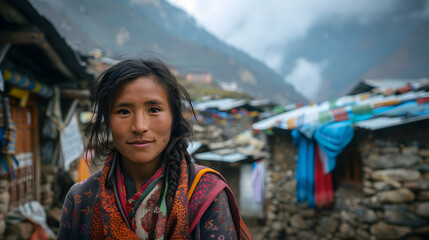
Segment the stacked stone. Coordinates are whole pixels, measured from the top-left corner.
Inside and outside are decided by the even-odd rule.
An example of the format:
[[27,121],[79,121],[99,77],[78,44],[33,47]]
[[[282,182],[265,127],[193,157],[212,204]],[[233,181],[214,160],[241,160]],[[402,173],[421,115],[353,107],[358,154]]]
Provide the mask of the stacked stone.
[[412,142],[403,145],[389,141],[376,141],[376,143],[369,153],[363,160],[365,165],[364,172],[364,192],[367,197],[364,202],[368,206],[367,210],[375,212],[376,218],[371,224],[369,231],[370,235],[378,238],[399,239],[406,236],[411,236],[417,239],[429,234],[429,148]]
[[213,125],[202,126],[198,125],[194,125],[193,128],[193,139],[197,141],[201,141],[202,143],[207,145],[214,142],[222,142],[226,140],[226,137],[223,130]]
[[[296,182],[294,178],[296,162],[288,161],[281,146],[274,157],[283,158],[283,162],[275,159],[267,165],[268,178],[266,199],[269,207],[267,213],[266,227],[264,229],[264,239],[335,239],[426,239],[429,234],[429,145],[416,145],[412,142],[402,145],[398,142],[378,141],[360,145],[363,159],[363,177],[362,194],[356,196],[345,193],[335,192],[335,202],[333,208],[322,210],[311,209],[305,204],[298,204],[295,200],[295,188]],[[282,164],[287,162],[286,166]]]
[[58,168],[50,165],[46,165],[42,166],[41,187],[41,203],[45,209],[46,210],[50,209],[54,201],[55,192],[52,189],[52,184],[54,183],[55,177],[58,171]]
[[5,220],[7,213],[9,209],[9,205],[10,197],[8,189],[9,191],[9,181],[5,179],[1,179],[0,182],[0,236],[4,236],[3,235],[6,229],[6,225]]

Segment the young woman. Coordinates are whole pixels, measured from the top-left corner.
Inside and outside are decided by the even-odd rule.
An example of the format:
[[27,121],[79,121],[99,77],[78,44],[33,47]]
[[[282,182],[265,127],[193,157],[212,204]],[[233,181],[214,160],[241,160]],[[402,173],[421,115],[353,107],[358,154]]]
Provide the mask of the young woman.
[[240,239],[250,239],[250,235],[241,219],[232,193],[221,175],[212,170],[191,163],[190,156],[186,151],[192,131],[191,126],[182,115],[186,102],[191,106],[190,98],[185,89],[178,83],[165,64],[158,60],[126,60],[115,65],[101,75],[92,89],[91,98],[94,108],[94,118],[87,130],[88,140],[87,149],[101,149],[98,154],[107,155],[103,169],[81,182],[76,184],[69,190],[63,207],[58,239]]

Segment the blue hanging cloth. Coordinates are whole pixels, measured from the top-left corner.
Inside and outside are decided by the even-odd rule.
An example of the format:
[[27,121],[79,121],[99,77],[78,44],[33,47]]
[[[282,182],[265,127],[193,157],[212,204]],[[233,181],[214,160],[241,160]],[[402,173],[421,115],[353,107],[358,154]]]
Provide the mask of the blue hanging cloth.
[[354,130],[352,126],[347,120],[343,122],[334,122],[328,123],[324,125],[317,129],[314,133],[314,138],[320,147],[326,155],[327,159],[327,163],[324,164],[327,168],[324,169],[325,174],[329,173],[335,168],[337,155],[347,146],[352,139],[354,134]]
[[315,207],[314,188],[314,165],[315,153],[314,151],[315,147],[314,142],[311,137],[307,137],[308,135],[304,133],[297,129],[294,129],[291,134],[294,140],[294,144],[298,146],[298,156],[296,168],[296,172],[295,177],[297,181],[296,190],[297,202],[302,202],[307,201],[310,207]]

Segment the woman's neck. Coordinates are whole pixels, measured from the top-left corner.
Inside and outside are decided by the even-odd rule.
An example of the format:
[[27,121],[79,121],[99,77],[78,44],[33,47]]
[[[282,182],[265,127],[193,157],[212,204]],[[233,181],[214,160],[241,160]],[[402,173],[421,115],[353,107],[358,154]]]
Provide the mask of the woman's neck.
[[141,187],[143,183],[152,177],[159,168],[161,165],[161,158],[158,157],[158,160],[143,164],[137,164],[130,161],[127,161],[122,158],[121,160],[122,168],[125,173],[132,178],[135,184],[135,186],[137,190]]

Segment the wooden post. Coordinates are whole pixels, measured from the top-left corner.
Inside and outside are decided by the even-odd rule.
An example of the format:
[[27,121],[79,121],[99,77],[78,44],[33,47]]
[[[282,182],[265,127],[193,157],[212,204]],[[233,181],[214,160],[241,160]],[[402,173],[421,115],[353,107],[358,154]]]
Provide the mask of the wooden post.
[[34,178],[34,199],[39,202],[41,201],[41,162],[39,148],[39,144],[38,113],[37,104],[31,104],[32,108],[31,107],[32,125],[32,140],[33,162],[34,170],[33,174]]

